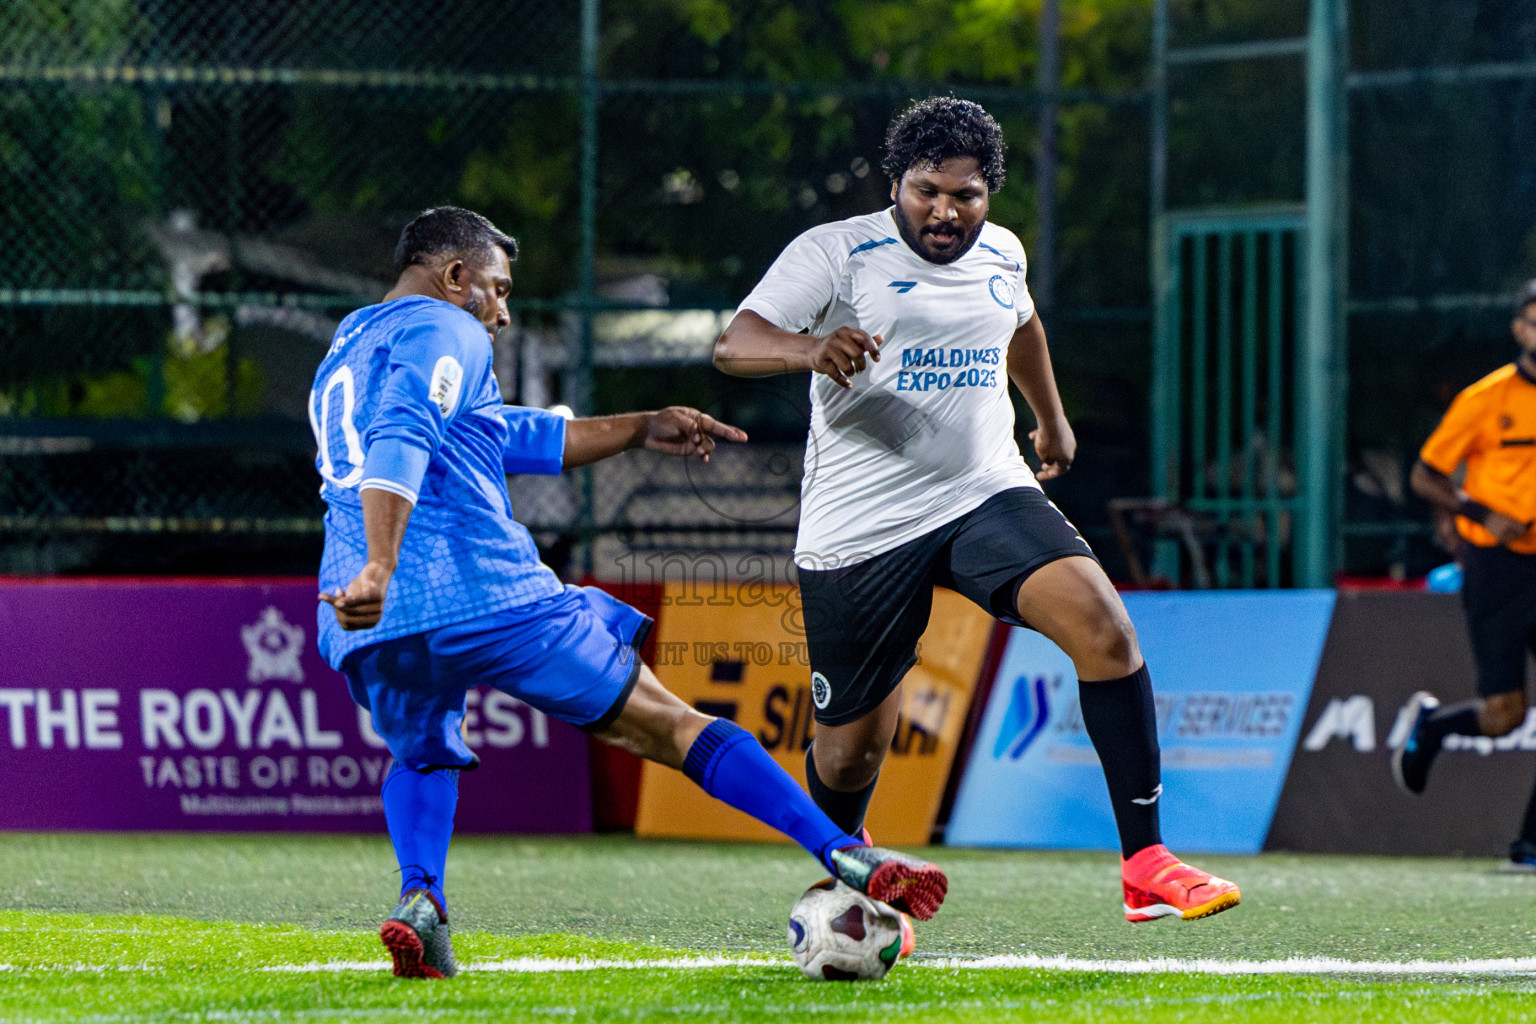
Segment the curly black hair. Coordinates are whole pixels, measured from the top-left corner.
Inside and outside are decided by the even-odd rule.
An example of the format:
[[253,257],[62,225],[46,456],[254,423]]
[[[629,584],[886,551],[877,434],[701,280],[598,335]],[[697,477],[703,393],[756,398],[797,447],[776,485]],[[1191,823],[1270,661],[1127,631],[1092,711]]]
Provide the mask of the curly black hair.
[[497,229],[487,218],[470,210],[451,206],[443,206],[424,211],[405,226],[398,241],[394,257],[397,270],[402,272],[413,264],[431,265],[452,257],[458,257],[468,263],[480,264],[490,249],[499,247],[506,253],[510,262],[517,261],[518,248],[516,240]]
[[1005,181],[1005,143],[1000,126],[979,104],[951,96],[934,96],[912,103],[892,120],[886,135],[882,169],[892,182],[898,182],[904,173],[914,168],[933,169],[952,157],[969,156],[977,159],[989,192],[999,192]]

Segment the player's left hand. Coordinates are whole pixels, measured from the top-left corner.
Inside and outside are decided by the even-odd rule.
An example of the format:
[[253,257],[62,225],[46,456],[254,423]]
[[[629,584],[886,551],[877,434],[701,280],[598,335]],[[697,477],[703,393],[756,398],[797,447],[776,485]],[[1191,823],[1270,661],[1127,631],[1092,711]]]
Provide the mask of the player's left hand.
[[682,457],[697,457],[706,463],[718,439],[740,442],[747,441],[747,434],[739,428],[720,422],[708,415],[690,407],[674,406],[651,413],[647,421],[642,444],[644,448]]
[[1029,435],[1040,461],[1040,468],[1036,475],[1042,481],[1059,477],[1069,470],[1075,457],[1075,436],[1069,424],[1063,419],[1058,423],[1047,426],[1043,425],[1031,431]]
[[346,589],[330,593],[321,592],[318,599],[331,605],[342,628],[349,631],[368,629],[376,626],[381,619],[386,595],[393,568],[377,561],[369,561]]
[[1509,545],[1521,539],[1530,531],[1533,523],[1525,522],[1490,510],[1481,524],[1485,530],[1492,534],[1500,545]]

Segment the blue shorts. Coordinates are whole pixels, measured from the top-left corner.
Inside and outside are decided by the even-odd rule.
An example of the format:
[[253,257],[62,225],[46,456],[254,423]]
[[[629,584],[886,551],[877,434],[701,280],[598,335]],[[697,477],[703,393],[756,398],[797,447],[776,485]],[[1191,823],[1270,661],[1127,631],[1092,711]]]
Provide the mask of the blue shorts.
[[651,619],[600,590],[567,585],[564,592],[536,603],[360,648],[347,656],[341,666],[355,701],[371,713],[374,729],[386,742],[395,759],[410,767],[472,767],[478,762],[461,735],[466,693],[480,684],[496,688],[553,717],[588,730],[604,729],[618,716],[636,682],[641,664],[637,651],[651,625]]

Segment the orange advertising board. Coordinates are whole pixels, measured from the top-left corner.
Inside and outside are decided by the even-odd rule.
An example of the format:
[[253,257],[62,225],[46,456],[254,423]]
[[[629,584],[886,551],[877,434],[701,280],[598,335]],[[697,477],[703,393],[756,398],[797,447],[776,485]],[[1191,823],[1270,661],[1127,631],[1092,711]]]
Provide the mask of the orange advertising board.
[[[804,786],[804,752],[814,734],[810,668],[800,617],[799,592],[794,588],[750,584],[721,586],[707,599],[687,583],[668,584],[658,620],[655,672],[666,687],[703,712],[732,719],[758,739],[779,764]],[[918,664],[905,676],[900,720],[867,817],[867,827],[881,845],[927,845],[962,734],[993,626],[992,617],[955,592],[935,588],[931,621],[920,642]],[[647,762],[643,770],[636,832],[645,836],[774,841],[783,838],[774,830],[708,796],[681,773]]]

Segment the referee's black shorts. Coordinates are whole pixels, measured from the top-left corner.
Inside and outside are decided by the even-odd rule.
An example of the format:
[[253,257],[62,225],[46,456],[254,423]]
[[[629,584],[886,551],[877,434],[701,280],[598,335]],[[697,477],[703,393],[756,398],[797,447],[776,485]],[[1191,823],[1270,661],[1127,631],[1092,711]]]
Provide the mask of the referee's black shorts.
[[824,725],[842,725],[873,711],[888,697],[916,661],[916,644],[928,624],[935,584],[956,590],[1002,621],[1025,626],[1016,613],[1018,588],[1031,573],[1052,561],[1075,554],[1095,558],[1087,543],[1041,491],[1023,486],[996,494],[971,512],[891,550],[846,567],[798,570],[817,722]]
[[1515,553],[1503,547],[1482,547],[1468,543],[1462,545],[1463,584],[1462,601],[1477,672],[1477,693],[1486,697],[1525,690],[1527,652],[1536,653],[1536,555]]

